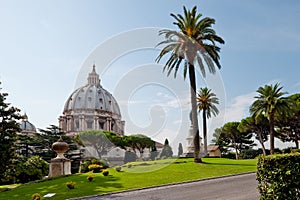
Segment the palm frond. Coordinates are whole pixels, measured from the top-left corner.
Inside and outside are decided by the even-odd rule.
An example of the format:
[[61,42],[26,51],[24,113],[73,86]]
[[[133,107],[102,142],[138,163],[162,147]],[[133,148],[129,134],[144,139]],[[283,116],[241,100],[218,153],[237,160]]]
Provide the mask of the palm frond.
[[186,77],[188,69],[188,64],[186,60],[185,59],[184,65],[183,76],[184,74],[184,79],[185,81]]
[[195,6],[190,10],[183,6],[183,15],[170,13],[171,17],[174,18],[174,23],[179,29],[179,31],[165,29],[159,30],[159,35],[164,36],[165,40],[160,42],[157,46],[165,45],[156,59],[156,62],[160,62],[162,58],[167,55],[171,55],[164,66],[163,71],[166,71],[168,76],[169,76],[173,70],[175,79],[181,64],[183,67],[184,79],[188,71],[188,66],[189,64],[193,66],[198,65],[204,78],[206,75],[206,65],[210,73],[215,73],[216,71],[215,64],[218,68],[222,67],[219,61],[219,56],[220,48],[215,44],[224,44],[224,40],[216,34],[215,30],[211,27],[216,23],[213,18],[206,17],[202,18],[202,14],[197,12],[197,7]]
[[202,59],[199,53],[197,55],[197,59],[198,65],[200,69],[201,73],[203,77],[206,77],[205,67],[202,61]]

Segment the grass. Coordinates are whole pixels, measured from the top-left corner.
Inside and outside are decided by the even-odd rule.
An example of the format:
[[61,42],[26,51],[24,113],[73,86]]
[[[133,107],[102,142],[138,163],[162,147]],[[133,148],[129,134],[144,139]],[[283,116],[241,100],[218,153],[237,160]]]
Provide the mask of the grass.
[[[88,173],[71,175],[71,176],[55,178],[51,180],[47,180],[42,182],[25,184],[5,192],[0,192],[0,199],[11,199],[26,200],[31,199],[32,194],[37,193],[44,195],[48,193],[55,193],[57,194],[49,199],[53,200],[64,199],[83,196],[92,195],[125,190],[159,185],[207,178],[247,172],[252,172],[256,171],[256,159],[248,160],[234,160],[218,158],[203,158],[204,163],[199,164],[195,164],[192,159],[171,159],[155,161],[130,163],[132,167],[128,168],[127,165],[123,166],[121,172],[118,172],[114,169],[109,169],[109,176],[104,176],[100,173],[94,173],[94,179],[91,183],[87,179]],[[76,182],[75,189],[70,190],[65,186],[68,181]]]

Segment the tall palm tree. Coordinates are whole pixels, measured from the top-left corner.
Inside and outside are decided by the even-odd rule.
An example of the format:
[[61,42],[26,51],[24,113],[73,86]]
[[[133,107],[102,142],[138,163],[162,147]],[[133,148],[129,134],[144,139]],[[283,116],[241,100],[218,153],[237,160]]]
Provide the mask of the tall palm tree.
[[203,124],[203,128],[204,146],[204,152],[206,156],[208,152],[207,151],[207,118],[209,118],[213,115],[216,116],[219,112],[218,107],[217,109],[216,104],[219,104],[219,99],[217,98],[215,93],[211,92],[211,89],[209,89],[206,87],[202,88],[200,88],[197,99],[199,112],[202,111]]
[[283,87],[281,87],[279,83],[276,83],[273,87],[272,83],[271,85],[266,85],[263,87],[259,87],[257,91],[258,95],[254,97],[257,99],[250,107],[250,112],[252,116],[257,117],[261,114],[265,115],[268,119],[269,120],[270,132],[270,153],[273,154],[274,152],[274,135],[275,119],[276,117],[285,116],[289,116],[289,111],[293,106],[293,105],[289,98],[285,97],[282,96],[288,93],[281,91]]
[[183,74],[185,79],[188,71],[190,82],[191,103],[192,107],[192,123],[194,138],[194,162],[201,162],[200,154],[199,133],[198,127],[196,93],[196,86],[195,65],[198,65],[203,76],[205,77],[205,62],[209,72],[214,73],[216,72],[215,65],[216,64],[218,68],[222,68],[219,62],[219,55],[220,47],[217,46],[216,43],[224,44],[224,40],[215,34],[217,33],[211,28],[215,21],[214,19],[207,17],[200,19],[203,15],[197,12],[197,7],[195,6],[191,11],[183,7],[184,11],[184,17],[180,14],[175,15],[171,13],[171,15],[175,20],[174,24],[179,28],[179,32],[172,30],[162,30],[158,33],[165,36],[165,40],[159,43],[158,45],[165,45],[155,61],[159,62],[164,55],[171,54],[165,65],[163,70],[167,72],[168,77],[173,70],[175,79],[176,75],[181,64],[183,64]]

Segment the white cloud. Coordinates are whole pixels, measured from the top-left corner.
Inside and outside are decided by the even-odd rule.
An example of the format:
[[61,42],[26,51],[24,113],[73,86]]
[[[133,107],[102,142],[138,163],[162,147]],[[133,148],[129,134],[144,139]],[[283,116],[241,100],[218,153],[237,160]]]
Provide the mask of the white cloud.
[[210,126],[209,127],[210,131],[214,131],[215,128],[219,128],[223,126],[224,124],[228,122],[239,121],[245,117],[249,116],[249,108],[251,104],[252,104],[254,100],[255,92],[250,93],[242,95],[236,97],[231,101],[227,104],[226,108],[222,109],[217,117],[212,117],[214,118],[209,119]]
[[182,124],[182,119],[178,120],[173,121],[173,124]]
[[256,94],[257,93],[253,92],[248,94],[238,96],[233,99],[232,103],[227,106],[225,110],[225,119],[226,122],[235,121],[239,121],[243,118],[246,117],[249,113],[249,108],[251,104],[255,101],[254,97]]
[[[257,93],[253,92],[252,93],[244,94],[236,97],[231,100],[226,106],[226,108],[220,109],[220,114],[215,117],[210,118],[208,121],[208,133],[209,131],[208,137],[208,141],[211,141],[214,130],[223,126],[225,123],[237,121],[238,122],[249,115],[249,108],[251,104],[255,101],[254,97]],[[203,122],[199,121],[200,129],[202,129],[202,123]]]

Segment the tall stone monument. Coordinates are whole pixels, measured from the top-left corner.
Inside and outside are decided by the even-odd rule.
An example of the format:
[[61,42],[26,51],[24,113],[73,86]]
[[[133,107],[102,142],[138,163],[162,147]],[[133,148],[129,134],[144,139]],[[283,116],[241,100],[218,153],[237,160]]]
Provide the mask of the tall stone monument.
[[52,159],[51,160],[50,162],[49,177],[59,176],[62,175],[66,175],[71,174],[71,160],[68,159],[64,157],[64,153],[68,150],[69,146],[66,142],[63,141],[61,137],[60,138],[57,142],[56,142],[52,144],[52,149],[57,153],[57,157]]
[[[184,153],[183,153],[181,157],[194,157],[194,140],[193,125],[192,118],[192,114],[190,111],[190,118],[191,124],[189,130],[188,135],[186,139],[186,149]],[[201,143],[202,138],[200,136],[199,138],[200,150],[200,155],[201,153],[202,146]]]

